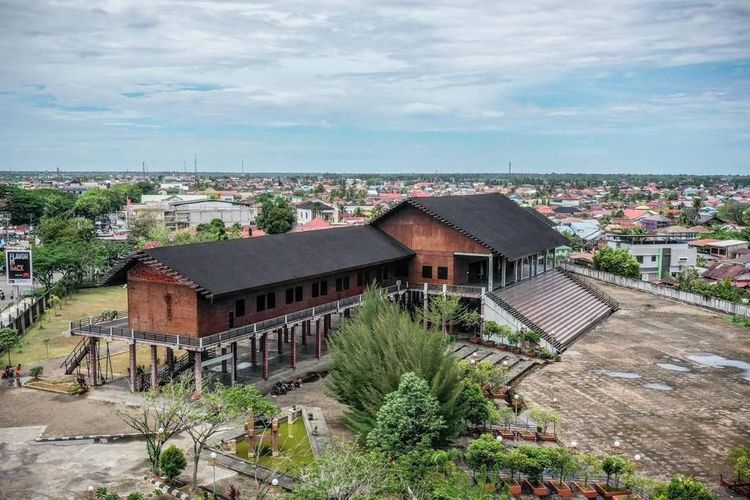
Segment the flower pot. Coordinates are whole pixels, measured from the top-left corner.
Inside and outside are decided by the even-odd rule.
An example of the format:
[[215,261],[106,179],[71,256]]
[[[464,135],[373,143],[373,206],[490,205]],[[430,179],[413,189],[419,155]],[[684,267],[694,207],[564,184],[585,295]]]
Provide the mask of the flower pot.
[[508,345],[506,344],[502,344],[502,343],[497,345],[497,348],[503,351],[507,351],[508,349]]
[[527,429],[523,429],[518,431],[517,432],[519,436],[520,436],[522,440],[531,441],[536,441],[536,433],[533,432]]
[[522,494],[522,486],[514,480],[512,479],[504,480],[504,481],[508,486],[508,493],[511,495],[517,496]]
[[473,337],[469,339],[469,342],[473,344],[481,344],[481,338],[479,337]]
[[595,483],[594,486],[595,490],[605,499],[612,499],[616,496],[621,495],[626,495],[630,492],[623,488],[615,488],[606,483]]
[[555,442],[556,440],[556,434],[552,433],[543,433],[537,432],[536,434],[537,440],[542,441]]
[[563,481],[553,481],[555,480],[549,482],[551,489],[558,495],[562,497],[573,497],[573,490],[568,484]]
[[508,429],[500,429],[499,432],[500,436],[502,436],[504,440],[513,440],[515,436],[514,432],[512,430]]
[[550,490],[547,486],[542,483],[532,483],[527,478],[524,482],[530,490],[531,489],[534,495],[542,497],[550,495]]
[[496,342],[492,340],[488,340],[484,342],[484,345],[487,347],[494,347],[496,346]]
[[582,496],[588,499],[595,499],[598,495],[596,489],[590,484],[586,485],[578,482],[573,482],[576,488]]

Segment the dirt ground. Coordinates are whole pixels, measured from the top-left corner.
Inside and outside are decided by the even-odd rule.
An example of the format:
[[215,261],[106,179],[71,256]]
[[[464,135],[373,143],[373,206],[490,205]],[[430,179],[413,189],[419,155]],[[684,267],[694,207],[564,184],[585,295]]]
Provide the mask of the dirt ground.
[[43,436],[50,437],[121,433],[133,431],[116,416],[113,405],[93,400],[86,397],[65,395],[26,388],[10,387],[5,379],[0,384],[0,428],[31,426],[46,426]]
[[[553,398],[557,398],[562,421],[558,428],[562,439],[569,444],[574,439],[583,451],[601,454],[609,453],[615,440],[620,440],[623,455],[631,459],[636,454],[642,455],[642,471],[649,475],[666,479],[673,473],[692,475],[716,487],[720,474],[729,472],[723,464],[727,453],[732,446],[750,446],[750,329],[728,323],[727,316],[647,294],[596,282],[597,286],[619,301],[621,309],[582,337],[562,356],[562,360],[530,375],[520,386],[521,394],[530,401],[549,407]],[[717,366],[716,361],[725,365],[727,361],[740,367]]]

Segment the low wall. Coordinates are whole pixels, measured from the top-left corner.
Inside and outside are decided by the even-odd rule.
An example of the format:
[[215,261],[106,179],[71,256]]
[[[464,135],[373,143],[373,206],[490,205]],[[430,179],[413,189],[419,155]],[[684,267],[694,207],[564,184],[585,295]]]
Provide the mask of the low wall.
[[597,270],[567,263],[561,263],[560,268],[594,279],[608,283],[636,290],[698,306],[724,313],[750,318],[750,306],[719,299],[682,291],[672,288],[658,285]]

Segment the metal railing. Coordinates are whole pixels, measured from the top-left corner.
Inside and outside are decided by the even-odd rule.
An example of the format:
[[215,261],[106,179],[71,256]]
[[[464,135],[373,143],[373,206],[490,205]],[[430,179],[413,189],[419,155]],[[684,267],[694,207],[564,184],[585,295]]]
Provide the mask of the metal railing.
[[[324,304],[292,313],[224,331],[213,335],[202,337],[196,337],[138,331],[121,326],[109,325],[105,322],[96,323],[91,317],[70,322],[69,328],[70,334],[103,337],[116,338],[135,341],[142,341],[170,346],[192,348],[200,350],[226,343],[238,341],[288,325],[311,319],[315,319],[333,312],[342,312],[347,309],[361,305],[364,293],[351,297]],[[380,292],[388,296],[398,293],[406,289],[399,280],[395,285],[380,288]],[[122,315],[118,320],[123,319]]]
[[88,355],[89,349],[89,338],[82,338],[80,342],[76,346],[72,352],[68,355],[60,366],[64,368],[65,375],[70,375],[80,364],[83,359]]
[[558,268],[564,275],[578,284],[607,304],[615,311],[619,310],[619,303],[614,299],[597,288],[592,286],[582,278],[571,271],[562,267]]

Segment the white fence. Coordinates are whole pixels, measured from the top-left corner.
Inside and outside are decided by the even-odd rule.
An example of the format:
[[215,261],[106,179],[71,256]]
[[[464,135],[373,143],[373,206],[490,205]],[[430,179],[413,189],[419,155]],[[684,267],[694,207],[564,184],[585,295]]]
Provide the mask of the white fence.
[[646,282],[580,266],[567,263],[560,263],[562,268],[577,274],[616,285],[638,290],[702,307],[729,314],[750,318],[750,306],[704,296]]

